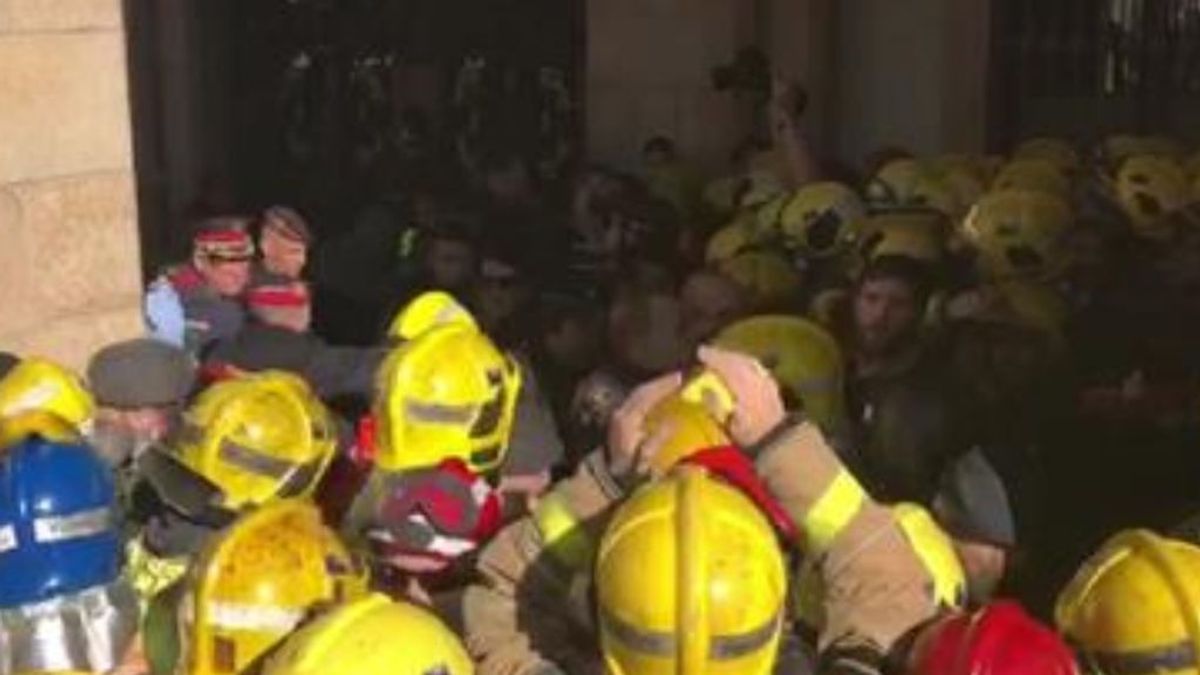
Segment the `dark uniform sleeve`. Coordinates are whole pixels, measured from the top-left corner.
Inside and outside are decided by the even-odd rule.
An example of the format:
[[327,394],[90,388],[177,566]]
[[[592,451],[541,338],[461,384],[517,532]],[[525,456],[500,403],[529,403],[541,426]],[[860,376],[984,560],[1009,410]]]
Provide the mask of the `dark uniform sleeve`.
[[303,373],[320,398],[327,399],[343,396],[354,396],[369,399],[373,394],[376,372],[386,355],[386,349],[378,348],[335,347],[320,342],[312,351]]

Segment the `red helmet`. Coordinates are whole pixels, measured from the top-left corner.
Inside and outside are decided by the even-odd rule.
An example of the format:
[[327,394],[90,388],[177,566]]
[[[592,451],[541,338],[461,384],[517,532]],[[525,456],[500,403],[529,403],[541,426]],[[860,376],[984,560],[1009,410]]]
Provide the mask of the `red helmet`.
[[935,634],[928,640],[922,652],[916,655],[915,675],[1077,675],[1078,671],[1072,652],[1055,633],[1032,618],[1016,602],[1002,601],[993,603],[971,614],[963,613],[937,625]]

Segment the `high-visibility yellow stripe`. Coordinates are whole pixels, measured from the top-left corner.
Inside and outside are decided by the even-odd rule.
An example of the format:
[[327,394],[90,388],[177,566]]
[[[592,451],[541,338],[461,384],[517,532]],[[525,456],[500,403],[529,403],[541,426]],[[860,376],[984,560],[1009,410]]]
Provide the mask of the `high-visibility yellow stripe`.
[[144,609],[146,603],[156,595],[183,577],[188,567],[186,558],[161,558],[154,555],[146,549],[140,537],[130,541],[126,548],[126,575],[137,592]]
[[587,570],[594,556],[595,544],[573,512],[562,494],[552,492],[540,501],[533,515],[536,527],[546,550],[558,561],[573,570]]
[[821,553],[825,551],[858,513],[866,498],[866,494],[855,478],[847,470],[842,470],[834,479],[830,485],[804,517],[801,526],[808,549],[807,554]]
[[933,580],[935,600],[941,605],[947,607],[962,607],[966,600],[966,580],[962,566],[950,538],[937,524],[926,510],[918,505],[905,503],[894,506],[893,511],[899,525],[922,564]]

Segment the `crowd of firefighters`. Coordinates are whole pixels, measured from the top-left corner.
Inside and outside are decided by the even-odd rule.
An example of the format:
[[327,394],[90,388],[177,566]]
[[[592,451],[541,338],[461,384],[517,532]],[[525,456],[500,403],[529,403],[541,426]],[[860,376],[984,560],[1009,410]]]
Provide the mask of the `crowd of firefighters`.
[[[1192,205],[1200,193],[1200,162],[1171,139],[1115,135],[1091,149],[1048,137],[1024,142],[1006,157],[878,155],[859,183],[828,181],[781,103],[773,117],[774,147],[743,152],[728,177],[702,181],[661,137],[646,144],[641,175],[582,168],[556,212],[532,187],[535,170],[506,154],[482,167],[483,217],[429,184],[411,190],[400,213],[377,209],[312,252],[315,231],[297,211],[276,206],[252,218],[212,213],[195,221],[192,258],[153,281],[146,294],[147,336],[101,348],[81,375],[33,354],[5,355],[0,397],[0,674],[135,673],[310,675],[647,675],[684,674],[1140,675],[1200,673],[1200,549],[1188,527],[1158,534],[1147,528],[1115,531],[1055,594],[1052,611],[1027,610],[1017,589],[1056,503],[1041,483],[1048,402],[1065,381],[1086,415],[1151,418],[1156,426],[1190,424],[1197,391],[1187,319],[1200,287],[1200,231]],[[331,345],[312,329],[352,315],[370,330],[383,334],[363,346]]]

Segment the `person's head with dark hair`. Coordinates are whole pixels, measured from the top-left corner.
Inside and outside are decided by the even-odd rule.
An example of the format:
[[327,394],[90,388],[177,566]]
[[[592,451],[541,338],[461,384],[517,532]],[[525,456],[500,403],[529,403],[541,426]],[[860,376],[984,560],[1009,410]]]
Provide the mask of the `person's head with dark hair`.
[[673,163],[677,158],[677,151],[675,141],[664,135],[656,135],[647,140],[642,146],[642,160],[646,166],[655,167]]
[[423,252],[423,269],[428,286],[453,293],[465,291],[473,281],[477,272],[479,249],[478,243],[479,221],[473,214],[460,212],[456,213],[439,213],[431,215],[431,221],[424,233]]
[[237,297],[243,293],[250,279],[251,262],[255,252],[255,247],[249,231],[253,219],[240,216],[220,216],[202,219],[193,224],[193,241],[192,264],[212,290],[224,297]]
[[749,302],[744,288],[714,269],[701,269],[690,274],[685,280],[680,290],[681,322],[683,335],[688,344],[695,347],[712,338],[721,330],[746,314],[749,308]]
[[519,205],[526,204],[536,199],[536,189],[532,164],[526,156],[514,148],[498,146],[485,153],[479,165],[484,188],[490,198],[500,205]]
[[511,347],[524,337],[524,331],[529,328],[522,319],[528,307],[534,282],[530,256],[523,248],[531,244],[498,233],[482,241],[479,269],[473,295],[475,316],[492,338]]
[[300,279],[308,259],[309,249],[314,241],[312,229],[305,218],[297,211],[287,206],[277,205],[265,210],[259,220],[259,248],[262,258],[262,265],[268,272],[295,280]]
[[870,263],[859,277],[854,290],[853,314],[854,324],[853,347],[860,358],[873,359],[884,358],[901,353],[915,345],[927,300],[931,291],[929,270],[919,261],[903,256],[881,256]]
[[581,289],[561,287],[549,289],[539,294],[536,305],[537,351],[552,360],[559,369],[581,375],[594,367],[601,353],[603,330],[603,314],[600,303]]

